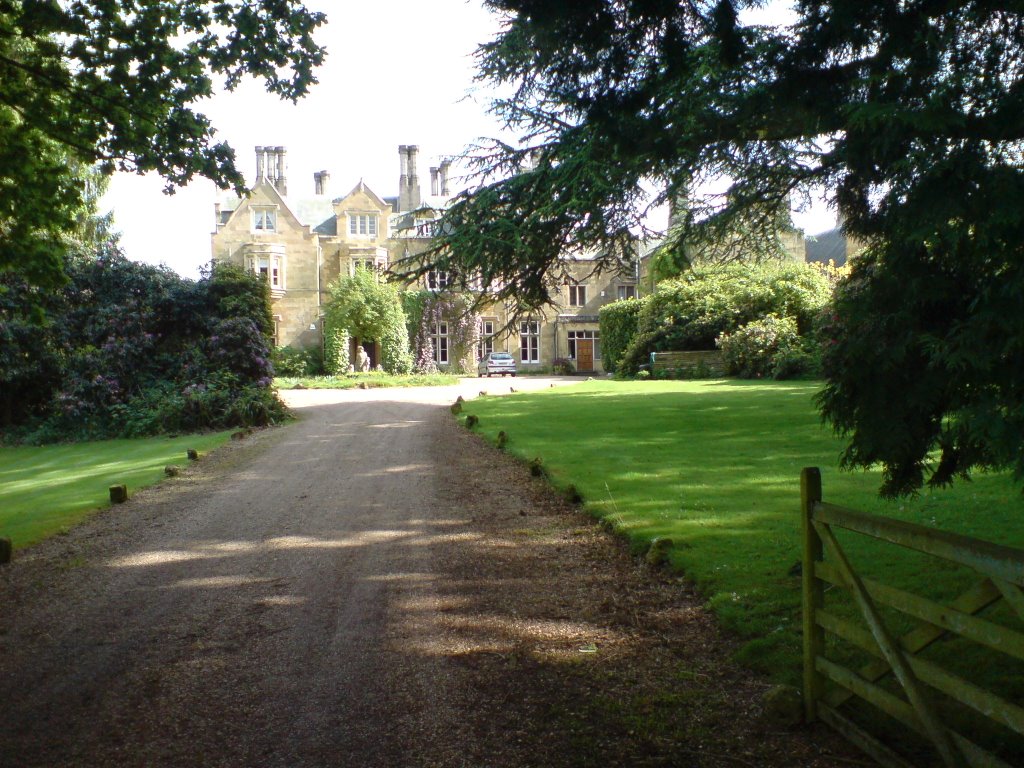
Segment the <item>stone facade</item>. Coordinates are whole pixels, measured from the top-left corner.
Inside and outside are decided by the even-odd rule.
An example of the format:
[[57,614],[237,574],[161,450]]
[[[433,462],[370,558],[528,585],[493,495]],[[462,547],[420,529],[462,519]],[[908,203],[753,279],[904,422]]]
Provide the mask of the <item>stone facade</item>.
[[[329,299],[328,285],[362,265],[385,269],[399,259],[424,253],[431,245],[434,225],[450,198],[448,160],[430,168],[429,194],[421,194],[418,167],[419,146],[400,145],[398,195],[383,199],[361,181],[348,194],[337,198],[329,197],[329,172],[315,172],[312,197],[289,199],[285,148],[256,146],[256,182],[245,197],[217,207],[212,246],[214,261],[233,263],[266,275],[270,282],[277,345],[304,348],[323,345],[323,311]],[[648,258],[658,244],[639,245],[636,268],[622,273],[596,272],[594,259],[565,259],[558,282],[551,285],[551,305],[511,325],[504,306],[495,303],[481,310],[481,341],[474,352],[477,359],[489,350],[513,353],[521,372],[550,370],[557,361],[568,360],[578,372],[603,373],[598,317],[602,305],[653,290]],[[805,239],[799,231],[791,230],[779,234],[790,259],[804,261]],[[443,349],[447,342],[443,323],[433,331],[435,360],[442,369],[453,366]],[[444,275],[430,274],[411,289],[444,290],[447,282]],[[380,351],[374,343],[354,339],[349,359],[355,360],[359,343],[375,365]]]
[[[314,174],[314,196],[304,199],[289,199],[285,150],[281,147],[256,147],[257,179],[246,196],[217,206],[212,248],[214,262],[232,263],[265,275],[270,283],[277,345],[304,348],[323,345],[322,326],[329,284],[363,264],[385,269],[397,259],[424,252],[431,244],[432,225],[448,201],[448,161],[430,169],[430,195],[421,195],[417,166],[418,146],[399,146],[399,194],[393,198],[382,198],[360,181],[346,196],[332,199],[328,193],[329,175],[325,170]],[[602,372],[598,317],[600,307],[620,298],[636,296],[640,290],[640,273],[597,275],[590,259],[566,260],[562,284],[552,286],[552,306],[510,328],[504,307],[496,304],[481,311],[482,339],[476,351],[478,357],[487,351],[511,351],[523,371],[550,369],[554,360],[569,359],[580,372]],[[443,290],[446,282],[443,275],[428,275],[416,289]],[[366,349],[376,361],[375,348]]]

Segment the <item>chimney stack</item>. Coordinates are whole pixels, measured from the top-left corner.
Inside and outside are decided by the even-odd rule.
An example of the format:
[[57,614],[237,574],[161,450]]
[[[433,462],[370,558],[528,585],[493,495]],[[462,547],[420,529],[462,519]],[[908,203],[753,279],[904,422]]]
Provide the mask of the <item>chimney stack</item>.
[[687,215],[690,206],[689,197],[689,183],[678,184],[674,191],[670,185],[668,192],[670,196],[668,202],[669,207],[668,224],[668,231],[670,232],[680,225]]
[[439,169],[436,167],[430,167],[430,173],[431,195],[436,197],[439,193],[438,174]]
[[410,204],[409,210],[413,210],[419,207],[421,200],[421,194],[418,176],[417,159],[419,148],[417,145],[409,145],[407,148],[408,152],[409,176]]
[[328,171],[324,170],[314,173],[314,179],[315,195],[320,196],[328,195],[328,186],[330,175]]
[[444,159],[439,168],[439,173],[440,195],[445,196],[450,195],[448,174],[451,163],[450,159]]
[[287,194],[285,171],[285,146],[256,146],[257,171],[256,182],[267,180],[283,195]]
[[413,210],[419,207],[421,200],[417,169],[417,163],[418,145],[399,145],[400,164],[399,199],[398,203],[400,212],[405,212]]
[[404,199],[404,193],[408,183],[408,166],[407,145],[401,145],[398,147],[400,160],[400,178],[399,183],[400,199]]
[[277,168],[277,174],[275,186],[282,196],[287,196],[287,190],[286,173],[285,174],[286,165],[285,160],[286,150],[284,146],[278,146],[274,148],[276,154]]
[[256,160],[256,182],[263,180],[265,172],[265,163],[264,154],[265,148],[261,146],[255,146]]

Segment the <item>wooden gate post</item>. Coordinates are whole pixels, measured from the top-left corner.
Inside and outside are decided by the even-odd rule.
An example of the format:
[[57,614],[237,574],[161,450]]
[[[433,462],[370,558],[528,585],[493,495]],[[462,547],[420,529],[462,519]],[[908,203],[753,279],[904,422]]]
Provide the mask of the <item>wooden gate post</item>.
[[809,723],[817,719],[816,703],[823,693],[824,683],[821,674],[816,670],[816,657],[823,655],[825,642],[824,630],[817,622],[817,611],[823,607],[823,584],[816,576],[816,566],[823,558],[823,544],[812,523],[814,504],[822,500],[822,489],[820,471],[816,466],[802,469],[801,476],[802,557],[803,700],[805,719]]

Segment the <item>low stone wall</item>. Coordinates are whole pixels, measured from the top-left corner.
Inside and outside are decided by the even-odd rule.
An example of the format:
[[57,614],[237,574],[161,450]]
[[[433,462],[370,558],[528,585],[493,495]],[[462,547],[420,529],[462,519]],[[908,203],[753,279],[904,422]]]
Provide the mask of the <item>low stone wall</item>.
[[710,351],[678,351],[654,352],[651,356],[651,367],[653,372],[669,371],[674,372],[678,370],[686,374],[691,374],[699,368],[714,376],[725,376],[725,360],[720,350],[712,350]]

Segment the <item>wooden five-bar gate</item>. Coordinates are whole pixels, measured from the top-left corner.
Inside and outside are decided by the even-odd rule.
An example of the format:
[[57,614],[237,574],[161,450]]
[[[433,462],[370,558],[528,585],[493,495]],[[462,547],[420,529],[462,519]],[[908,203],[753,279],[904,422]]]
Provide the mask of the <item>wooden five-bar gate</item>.
[[[857,744],[884,766],[909,767],[909,762],[842,713],[841,707],[856,696],[927,739],[945,766],[1010,768],[1008,763],[973,742],[939,714],[935,704],[945,696],[1024,736],[1024,709],[918,655],[938,641],[955,635],[1019,660],[1024,660],[1024,634],[977,614],[1003,599],[1018,617],[1024,618],[1024,550],[1013,548],[823,503],[819,469],[809,468],[802,471],[803,565],[804,704],[807,721],[821,719]],[[977,583],[947,605],[859,576],[833,531],[843,529],[960,564],[976,571],[981,577]],[[831,634],[869,654],[874,659],[855,671],[826,657],[826,634]],[[825,604],[826,584],[848,592],[859,610],[858,622],[830,612]],[[887,606],[919,622],[915,629],[898,637],[884,620],[878,606]],[[898,694],[881,684],[890,676],[899,682]]]

